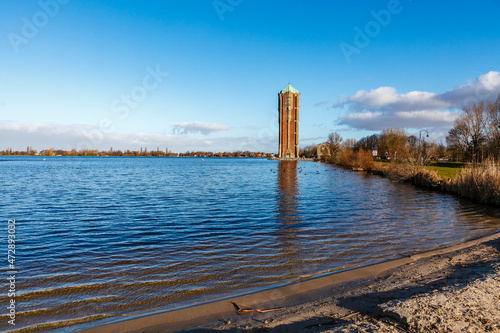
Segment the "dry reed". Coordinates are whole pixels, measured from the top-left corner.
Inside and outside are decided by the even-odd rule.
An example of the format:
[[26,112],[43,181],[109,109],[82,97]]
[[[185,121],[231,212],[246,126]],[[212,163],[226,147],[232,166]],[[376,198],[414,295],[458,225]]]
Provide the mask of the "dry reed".
[[391,178],[398,181],[409,182],[415,185],[440,191],[449,193],[481,203],[493,205],[500,205],[500,166],[490,160],[480,165],[470,165],[460,170],[456,179],[444,179],[440,177],[436,171],[411,163],[392,163],[383,166],[374,164],[370,152],[361,150],[356,153],[350,149],[343,148],[339,150],[335,164],[354,169],[358,168]]
[[454,190],[459,196],[488,204],[499,205],[500,203],[500,167],[491,160],[489,160],[480,165],[471,165],[470,167],[464,168],[459,172],[456,179],[453,183]]
[[342,166],[355,169],[361,169],[367,171],[371,171],[374,167],[373,157],[372,157],[371,153],[367,151],[362,149],[358,151],[353,151],[352,149],[344,147],[340,149],[338,153],[337,162],[336,164],[342,165]]

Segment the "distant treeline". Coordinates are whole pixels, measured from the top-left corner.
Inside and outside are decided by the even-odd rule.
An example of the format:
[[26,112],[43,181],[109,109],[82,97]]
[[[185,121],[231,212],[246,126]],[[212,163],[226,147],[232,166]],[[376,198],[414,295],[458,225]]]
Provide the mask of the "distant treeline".
[[26,151],[14,151],[10,148],[0,151],[0,155],[15,156],[124,156],[137,157],[141,156],[152,157],[271,157],[273,154],[261,152],[240,151],[232,152],[220,152],[190,151],[183,153],[176,153],[170,152],[167,148],[164,152],[158,149],[150,151],[147,148],[138,150],[126,150],[126,151],[110,149],[109,151],[103,151],[87,149],[79,150],[73,149],[69,151],[52,148],[43,150],[39,152],[31,147],[27,147]]

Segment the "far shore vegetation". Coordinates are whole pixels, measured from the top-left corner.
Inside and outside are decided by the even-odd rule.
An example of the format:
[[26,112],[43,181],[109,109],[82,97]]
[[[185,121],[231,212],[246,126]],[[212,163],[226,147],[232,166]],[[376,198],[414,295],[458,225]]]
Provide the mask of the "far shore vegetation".
[[123,156],[130,157],[240,157],[267,158],[274,155],[270,153],[245,151],[225,152],[190,151],[181,153],[175,153],[168,150],[168,148],[164,151],[158,148],[155,150],[149,150],[146,148],[138,150],[115,150],[111,148],[107,151],[100,151],[96,149],[85,149],[79,150],[73,149],[68,151],[54,148],[46,149],[42,150],[39,152],[31,147],[27,147],[27,149],[23,151],[14,151],[10,148],[0,151],[0,156],[79,156],[112,156],[119,157]]
[[462,114],[455,120],[453,128],[447,134],[446,145],[427,141],[428,130],[422,129],[418,136],[408,135],[403,128],[391,128],[357,141],[350,139],[344,140],[338,132],[329,134],[328,141],[322,144],[305,147],[302,154],[306,157],[319,156],[327,162],[355,170],[364,170],[421,186],[457,195],[461,197],[487,204],[500,205],[500,94],[495,102],[482,102],[464,108]]

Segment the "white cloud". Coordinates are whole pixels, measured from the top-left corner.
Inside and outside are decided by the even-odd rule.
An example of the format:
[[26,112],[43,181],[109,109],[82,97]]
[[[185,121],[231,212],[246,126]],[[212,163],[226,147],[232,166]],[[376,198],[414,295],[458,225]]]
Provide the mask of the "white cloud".
[[315,107],[319,107],[325,105],[332,105],[330,104],[334,101],[330,99],[328,99],[326,100],[320,101],[314,104]]
[[391,114],[379,112],[375,113],[370,112],[356,113],[351,113],[340,116],[340,123],[343,124],[348,125],[353,128],[377,131],[388,128],[397,127],[416,129],[428,127],[446,127],[453,123],[458,114],[450,111],[405,111],[401,112],[396,112]]
[[[10,147],[14,150],[25,150],[28,145],[38,150],[53,148],[66,150],[77,149],[90,149],[107,150],[111,147],[116,150],[137,150],[141,148],[155,149],[159,147],[162,151],[168,147],[173,152],[183,152],[195,150],[208,151],[233,151],[242,150],[272,152],[277,151],[277,135],[271,132],[267,135],[254,137],[250,136],[228,137],[222,137],[198,138],[180,134],[135,132],[131,133],[108,133],[96,126],[80,125],[68,125],[41,123],[27,123],[0,121],[0,151]],[[224,130],[220,127],[214,126],[211,131],[215,129]]]
[[386,111],[403,111],[420,110],[438,108],[447,108],[449,105],[435,98],[437,94],[428,92],[414,91],[403,94],[398,94],[396,88],[392,87],[380,87],[367,92],[363,90],[359,91],[353,96],[350,97],[345,101],[340,102],[334,106],[348,106],[353,111],[362,111],[367,109],[374,110],[380,109]]
[[500,92],[500,72],[490,71],[467,84],[459,86],[440,94],[434,92],[412,91],[401,94],[393,87],[381,87],[367,91],[361,90],[348,97],[342,97],[334,107],[345,108],[347,113],[339,117],[339,124],[348,126],[355,129],[359,129],[379,131],[391,127],[416,128],[439,128],[444,131],[452,127],[454,121],[458,114],[458,110],[475,102],[495,100]]
[[186,122],[182,123],[177,123],[173,125],[173,133],[180,134],[196,133],[200,133],[204,135],[207,135],[211,133],[221,131],[230,130],[230,128],[224,125],[215,123],[195,122]]
[[382,113],[380,112],[365,112],[361,113],[352,113],[346,116],[346,118],[349,118],[354,120],[358,120],[369,121],[369,120],[379,118],[377,117],[382,116]]
[[482,75],[477,79],[471,83],[457,87],[443,94],[439,95],[440,99],[448,103],[454,107],[462,108],[464,106],[473,104],[475,102],[495,100],[500,91],[500,72],[491,71]]

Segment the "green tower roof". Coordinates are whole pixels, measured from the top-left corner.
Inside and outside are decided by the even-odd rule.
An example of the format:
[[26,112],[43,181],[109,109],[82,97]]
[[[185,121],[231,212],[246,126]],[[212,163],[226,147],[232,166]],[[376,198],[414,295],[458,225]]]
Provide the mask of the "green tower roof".
[[289,92],[293,93],[294,94],[298,94],[299,92],[289,84],[288,83],[287,87],[286,87],[279,93],[283,94]]

